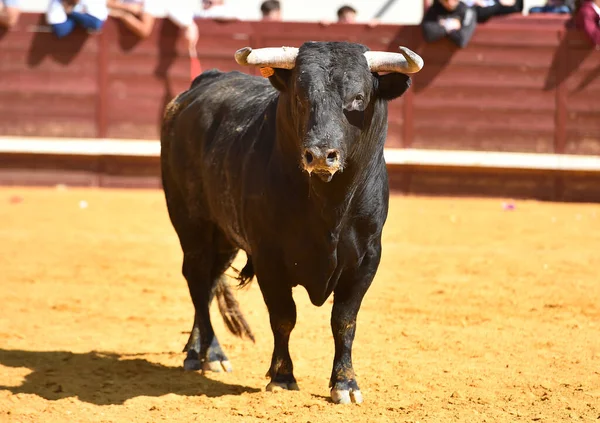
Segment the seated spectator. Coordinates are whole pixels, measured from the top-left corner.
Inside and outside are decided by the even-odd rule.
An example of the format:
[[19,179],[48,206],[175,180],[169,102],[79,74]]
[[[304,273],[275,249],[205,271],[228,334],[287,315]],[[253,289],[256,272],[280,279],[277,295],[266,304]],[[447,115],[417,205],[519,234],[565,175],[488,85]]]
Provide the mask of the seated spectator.
[[281,8],[280,1],[276,0],[267,0],[262,3],[260,8],[262,16],[262,21],[282,21],[281,14]]
[[170,0],[166,3],[161,0],[107,0],[110,15],[121,20],[128,29],[141,38],[147,38],[152,32],[155,21],[155,17],[163,14],[176,25],[185,31],[184,35],[188,43],[188,48],[191,54],[195,55],[198,36],[198,29],[194,19],[193,4],[186,0]]
[[467,6],[471,7],[475,10],[477,17],[477,21],[480,23],[487,22],[491,17],[505,15],[515,13],[522,13],[524,1],[522,0],[462,0]]
[[466,46],[470,40],[474,32],[477,22],[475,11],[459,0],[434,0],[434,4],[426,11],[421,25],[425,41],[430,42],[436,41],[446,36],[457,45],[462,48]]
[[19,4],[19,0],[0,0],[0,27],[11,28],[17,23],[20,13]]
[[567,14],[573,13],[569,7],[564,0],[548,0],[544,6],[539,6],[533,7],[529,9],[529,14],[544,13]]
[[576,2],[574,14],[576,27],[582,30],[590,41],[596,46],[596,49],[600,49],[600,0],[584,0]]
[[46,19],[52,30],[58,38],[63,38],[72,32],[77,24],[91,32],[95,32],[99,31],[107,18],[108,12],[106,0],[51,0],[46,15]]
[[224,0],[202,0],[202,10],[197,15],[198,17],[219,20],[224,21],[233,20],[237,20],[233,11],[226,5]]
[[352,6],[344,5],[337,10],[338,23],[342,23],[351,24],[356,23],[357,11]]

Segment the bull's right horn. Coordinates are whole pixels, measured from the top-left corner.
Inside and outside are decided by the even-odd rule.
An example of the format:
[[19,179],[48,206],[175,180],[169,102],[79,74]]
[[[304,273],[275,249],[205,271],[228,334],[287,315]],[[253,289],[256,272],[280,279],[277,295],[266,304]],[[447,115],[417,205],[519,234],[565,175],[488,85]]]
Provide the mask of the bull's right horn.
[[261,48],[254,50],[248,46],[239,50],[235,54],[235,59],[238,64],[245,66],[267,67],[287,69],[293,69],[295,65],[295,61],[298,54],[298,48],[291,47],[269,48]]
[[379,51],[368,51],[364,53],[370,68],[371,72],[393,72],[409,74],[419,72],[422,68],[424,64],[423,59],[416,53],[405,47],[399,47],[400,53],[385,52]]

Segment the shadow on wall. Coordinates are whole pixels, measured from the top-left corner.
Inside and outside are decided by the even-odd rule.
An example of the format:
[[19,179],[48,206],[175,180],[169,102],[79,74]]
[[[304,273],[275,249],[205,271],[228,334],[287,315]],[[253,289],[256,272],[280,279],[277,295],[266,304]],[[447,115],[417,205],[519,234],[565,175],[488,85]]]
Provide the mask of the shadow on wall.
[[36,25],[37,31],[34,36],[28,53],[27,62],[29,66],[33,67],[38,66],[48,55],[57,62],[62,64],[67,65],[79,54],[89,36],[85,30],[77,26],[73,32],[63,39],[59,39],[45,28],[49,28],[45,20],[45,16],[41,15]]
[[64,351],[32,351],[0,349],[0,364],[9,367],[24,367],[31,370],[20,386],[0,386],[0,390],[7,390],[14,394],[20,393],[33,394],[51,401],[75,396],[82,401],[98,405],[112,405],[121,404],[130,399],[140,396],[150,396],[157,397],[172,393],[189,396],[203,395],[210,397],[218,397],[226,395],[237,395],[247,392],[259,392],[260,389],[226,383],[210,379],[197,372],[186,371],[179,367],[171,367],[138,358],[127,358],[115,353],[100,352],[76,353]]
[[389,47],[389,51],[397,51],[398,45],[405,46],[416,52],[423,58],[425,65],[420,72],[412,76],[413,82],[412,89],[416,94],[426,89],[448,65],[453,56],[459,49],[456,45],[446,39],[431,43],[427,43],[423,39],[420,26],[407,26],[400,29],[392,43]]
[[[554,54],[552,61],[544,86],[544,91],[550,91],[555,89],[570,78],[576,71],[580,70],[582,65],[594,50],[594,48],[581,32],[567,31],[574,28],[571,20],[566,23],[567,33],[561,39],[561,41]],[[574,93],[583,90],[600,75],[600,65],[587,74],[573,90]]]
[[163,18],[158,39],[158,53],[159,61],[154,72],[155,76],[163,82],[164,89],[162,102],[158,117],[156,121],[159,125],[158,130],[160,134],[160,126],[162,122],[163,112],[166,106],[173,98],[175,94],[173,88],[169,75],[169,70],[175,62],[177,58],[177,41],[180,35],[180,29],[168,19]]
[[117,38],[119,45],[120,49],[125,52],[129,52],[133,50],[142,40],[128,29],[122,21],[115,19],[110,19],[117,24],[116,25]]

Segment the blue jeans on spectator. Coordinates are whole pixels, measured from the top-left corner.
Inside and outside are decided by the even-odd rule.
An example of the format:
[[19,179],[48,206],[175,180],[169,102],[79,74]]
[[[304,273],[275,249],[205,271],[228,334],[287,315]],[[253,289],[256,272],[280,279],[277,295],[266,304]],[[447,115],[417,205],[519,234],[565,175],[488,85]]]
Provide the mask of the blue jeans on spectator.
[[545,6],[539,6],[530,8],[529,13],[547,13],[566,14],[570,14],[571,12],[570,8],[568,6],[564,5],[558,6],[553,6],[547,5]]
[[96,31],[100,29],[103,25],[103,21],[89,14],[76,12],[73,12],[67,15],[67,19],[65,22],[58,24],[53,24],[52,28],[55,34],[58,38],[62,38],[66,36],[72,32],[76,24],[78,24],[87,29]]

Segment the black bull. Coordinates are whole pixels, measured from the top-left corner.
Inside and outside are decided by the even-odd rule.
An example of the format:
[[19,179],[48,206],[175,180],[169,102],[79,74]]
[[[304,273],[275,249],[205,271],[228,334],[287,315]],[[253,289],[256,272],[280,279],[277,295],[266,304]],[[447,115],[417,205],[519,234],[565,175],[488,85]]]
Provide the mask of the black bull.
[[309,42],[300,48],[242,49],[235,54],[238,63],[267,69],[271,75],[267,79],[236,72],[223,73],[213,70],[203,73],[166,107],[161,136],[161,162],[163,183],[170,219],[178,235],[184,255],[183,270],[195,309],[194,325],[186,349],[185,369],[222,370],[232,369],[215,336],[208,311],[214,295],[229,329],[238,335],[253,338],[223,275],[241,248],[249,258],[239,277],[245,283],[256,277],[269,313],[274,340],[273,358],[267,375],[271,380],[266,389],[298,389],[287,343],[296,322],[296,309],[291,288],[304,285],[313,304],[320,307],[333,291],[334,297],[331,320],[335,351],[330,382],[332,400],[337,403],[362,402],[351,358],[357,315],[363,298],[374,277],[380,261],[382,229],[388,213],[389,188],[383,149],[387,131],[387,102],[402,95],[410,86],[408,73],[418,72],[423,65],[421,58],[404,47],[400,53],[371,52],[363,45],[338,42]]

